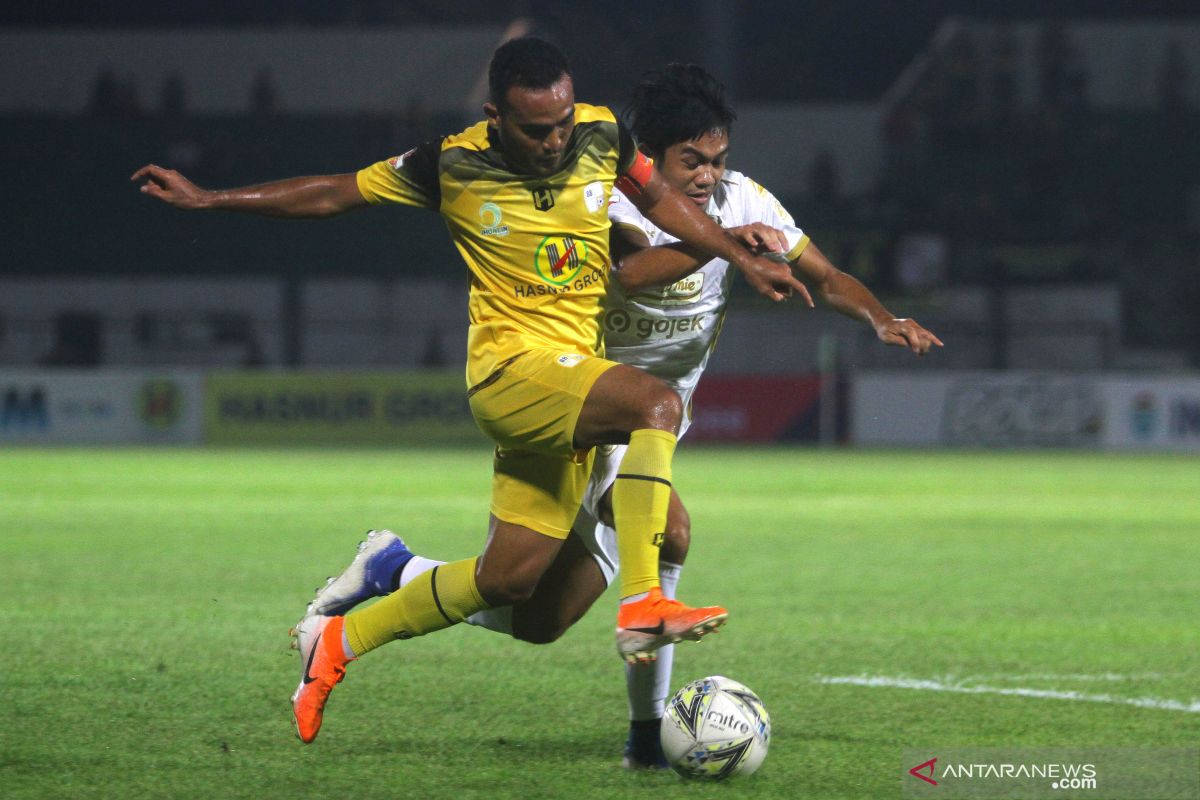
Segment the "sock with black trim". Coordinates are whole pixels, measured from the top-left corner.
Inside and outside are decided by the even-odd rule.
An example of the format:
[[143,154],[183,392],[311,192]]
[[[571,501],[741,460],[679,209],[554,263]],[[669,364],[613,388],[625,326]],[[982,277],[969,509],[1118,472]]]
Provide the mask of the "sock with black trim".
[[401,588],[365,609],[345,616],[346,641],[358,657],[394,639],[406,639],[443,629],[461,622],[470,615],[489,607],[479,593],[475,580],[476,558],[439,565],[417,576]]
[[671,491],[671,464],[677,439],[673,433],[654,429],[632,431],[627,451],[620,465],[612,491],[613,511],[621,569],[620,597],[625,598],[659,587],[659,554],[665,531]]

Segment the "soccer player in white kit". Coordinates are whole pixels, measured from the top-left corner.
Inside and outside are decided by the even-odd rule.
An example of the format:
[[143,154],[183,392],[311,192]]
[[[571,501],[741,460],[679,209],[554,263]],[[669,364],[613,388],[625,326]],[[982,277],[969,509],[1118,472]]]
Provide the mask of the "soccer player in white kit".
[[[699,66],[672,64],[640,83],[626,112],[633,135],[668,183],[683,191],[723,227],[732,229],[746,245],[793,264],[793,271],[835,310],[870,324],[884,343],[907,347],[920,356],[943,343],[913,320],[895,318],[860,282],[832,266],[769,191],[746,176],[725,168],[734,113],[727,103],[723,86]],[[617,280],[612,282],[604,322],[607,357],[646,370],[677,390],[686,408],[712,354],[725,313],[734,272],[728,262],[687,248],[645,219],[617,189],[609,206]],[[527,603],[478,613],[468,622],[538,644],[554,641],[591,606],[613,580],[619,568],[609,497],[626,446],[599,447],[584,502],[567,542]],[[390,592],[440,563],[414,554],[390,531],[371,531],[348,569],[319,590],[310,613],[337,613],[368,598]],[[673,645],[658,649],[656,660],[626,666],[631,725],[622,763],[629,768],[666,768],[657,733],[671,682]],[[679,495],[673,490],[660,555],[660,579],[662,594],[673,598],[688,548],[691,524]],[[686,413],[678,435],[682,438],[691,421]]]
[[[747,176],[725,168],[733,116],[718,80],[696,65],[672,64],[638,86],[626,115],[635,138],[670,184],[683,191],[723,227],[740,230],[743,239],[792,264],[798,275],[837,311],[870,324],[884,343],[907,346],[920,355],[943,343],[913,320],[895,318],[861,283],[832,266],[771,193]],[[713,351],[727,308],[734,272],[727,261],[689,251],[643,216],[616,190],[609,207],[615,253],[620,266],[611,290],[604,325],[607,357],[645,369],[678,391],[686,410]],[[626,766],[661,766],[657,730],[669,690],[673,647],[665,647],[654,662],[626,667],[632,725],[625,756]],[[597,561],[610,584],[618,568],[615,530],[601,520],[608,517],[607,496],[625,451],[617,446],[599,449],[581,512],[574,527]],[[685,507],[673,491],[667,533],[660,557],[660,578],[664,594],[670,596],[678,582],[691,531]],[[678,435],[682,438],[691,422],[686,412]]]

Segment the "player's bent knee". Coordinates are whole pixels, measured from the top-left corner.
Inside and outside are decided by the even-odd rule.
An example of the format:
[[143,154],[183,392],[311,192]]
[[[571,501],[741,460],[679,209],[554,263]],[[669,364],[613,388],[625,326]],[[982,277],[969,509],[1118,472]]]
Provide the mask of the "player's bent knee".
[[682,421],[683,409],[683,403],[677,392],[667,386],[663,385],[654,393],[643,409],[643,427],[677,432]]

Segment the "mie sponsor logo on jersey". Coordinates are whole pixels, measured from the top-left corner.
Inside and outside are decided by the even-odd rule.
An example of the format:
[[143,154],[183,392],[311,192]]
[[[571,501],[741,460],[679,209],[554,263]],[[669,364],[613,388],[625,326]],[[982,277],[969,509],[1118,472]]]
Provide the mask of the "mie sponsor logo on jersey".
[[532,189],[532,198],[535,208],[541,211],[548,211],[554,206],[555,202],[554,192],[550,186],[546,185],[542,185]]
[[590,213],[596,213],[602,210],[605,205],[605,196],[606,194],[603,182],[596,181],[589,184],[584,188],[583,196],[585,206]]
[[542,279],[556,286],[564,286],[571,282],[579,273],[587,262],[588,254],[587,244],[584,240],[564,235],[552,235],[544,238],[539,244],[534,255],[534,266],[537,273]]
[[696,272],[668,286],[653,289],[637,294],[635,299],[648,305],[665,306],[678,306],[691,304],[697,302],[700,298],[703,290],[705,274],[701,272]]
[[486,202],[480,206],[478,214],[481,224],[481,235],[488,236],[503,237],[508,235],[510,231],[509,226],[502,224],[502,212],[499,206],[494,203]]

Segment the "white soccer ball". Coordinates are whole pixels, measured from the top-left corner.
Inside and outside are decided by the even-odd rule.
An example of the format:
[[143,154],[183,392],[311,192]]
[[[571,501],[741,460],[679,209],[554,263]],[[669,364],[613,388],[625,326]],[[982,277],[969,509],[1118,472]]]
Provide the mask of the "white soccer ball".
[[669,700],[661,725],[661,742],[667,761],[683,776],[719,780],[735,775],[748,775],[758,769],[768,752],[771,729],[770,718],[760,698],[743,684],[722,676],[711,676],[686,684]]

